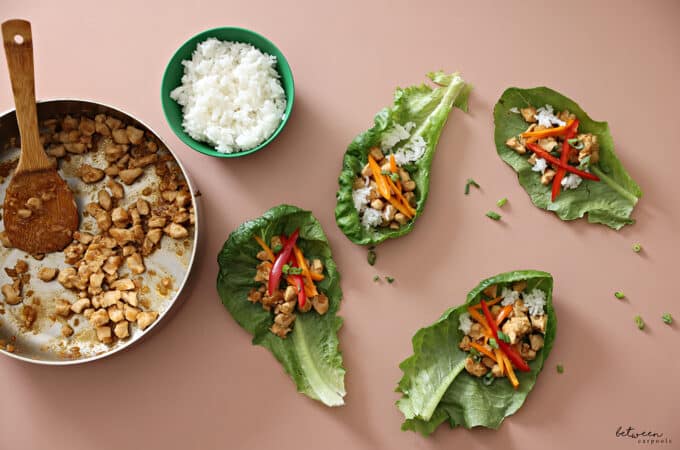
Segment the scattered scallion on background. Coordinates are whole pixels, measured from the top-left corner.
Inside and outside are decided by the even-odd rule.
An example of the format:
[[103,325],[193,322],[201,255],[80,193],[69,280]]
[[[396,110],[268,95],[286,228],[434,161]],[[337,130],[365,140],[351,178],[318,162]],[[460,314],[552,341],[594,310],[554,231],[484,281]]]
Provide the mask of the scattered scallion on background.
[[390,276],[386,276],[385,278],[388,283],[391,284],[396,280],[394,278]]
[[493,349],[498,349],[499,347],[497,341],[493,338],[489,338],[488,343],[489,346]]
[[632,250],[636,253],[637,253],[641,252],[642,248],[642,246],[638,243],[634,243],[632,246]]
[[473,186],[477,188],[480,188],[480,186],[477,182],[470,178],[468,178],[466,182],[464,194],[465,192],[465,195],[468,195],[470,191],[470,186]]
[[508,201],[508,199],[507,198],[503,198],[499,200],[498,199],[497,203],[496,203],[499,208],[502,208]]
[[669,313],[665,313],[662,315],[662,319],[665,324],[671,325],[673,322],[673,318],[671,314]]
[[367,255],[367,260],[368,264],[372,266],[374,265],[376,261],[377,255],[375,251],[375,247],[369,247]]
[[376,274],[373,278],[374,283],[375,282],[378,282],[380,279],[381,278],[377,275]]
[[510,337],[505,333],[499,330],[497,333],[498,335],[498,339],[506,343],[510,343],[511,341]]
[[562,364],[557,364],[556,369],[559,374],[565,373],[564,372],[564,368]]
[[493,211],[488,211],[486,214],[486,216],[493,220],[497,221],[501,219],[502,216],[499,214]]
[[638,315],[634,317],[634,320],[637,326],[640,330],[643,330],[645,327],[645,323],[641,316]]
[[614,294],[614,296],[618,299],[622,299],[626,296],[625,295],[622,291],[616,291]]

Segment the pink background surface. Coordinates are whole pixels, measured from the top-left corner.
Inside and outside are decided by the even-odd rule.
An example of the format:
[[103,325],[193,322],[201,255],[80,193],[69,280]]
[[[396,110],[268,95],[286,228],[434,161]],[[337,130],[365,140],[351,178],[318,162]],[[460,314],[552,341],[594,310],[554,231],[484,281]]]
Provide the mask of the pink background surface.
[[[614,437],[617,426],[662,432],[674,442],[652,448],[680,448],[679,327],[662,324],[661,314],[669,311],[680,321],[677,293],[680,211],[677,178],[680,155],[677,148],[680,58],[680,3],[673,1],[633,2],[476,2],[433,1],[418,7],[415,2],[221,1],[160,2],[122,1],[95,6],[96,2],[4,1],[0,9],[0,20],[22,16],[33,22],[38,98],[80,97],[112,104],[148,122],[178,154],[202,193],[204,225],[197,262],[180,309],[154,335],[129,351],[89,365],[63,368],[40,367],[0,357],[0,449],[229,448],[323,449],[490,448],[639,448],[634,440]],[[519,268],[543,269],[554,274],[558,332],[554,350],[525,405],[497,431],[440,428],[431,439],[401,431],[394,387],[401,374],[397,364],[411,353],[410,337],[448,307],[462,302],[467,291],[488,275]],[[313,210],[327,232],[342,276],[344,325],[340,335],[347,375],[347,406],[331,410],[296,393],[293,385],[268,351],[256,346],[223,308],[215,291],[216,255],[227,236],[239,224],[284,201]],[[574,98],[594,119],[609,121],[621,160],[646,193],[633,214],[638,223],[619,232],[581,221],[566,223],[532,206],[512,170],[497,157],[493,142],[492,107],[506,86],[548,85]],[[281,136],[268,149],[244,159],[223,161],[200,155],[180,143],[164,121],[159,100],[160,80],[167,61],[180,43],[204,29],[228,25],[247,27],[267,36],[284,52],[295,74],[297,95],[293,116]],[[438,69],[459,70],[475,86],[468,115],[455,111],[444,131],[435,157],[430,199],[412,234],[380,246],[376,267],[367,266],[365,250],[349,242],[336,227],[333,214],[336,180],[348,141],[371,124],[374,113],[390,102],[394,86],[421,83],[426,72]],[[0,77],[0,110],[13,108],[4,62]],[[509,197],[500,223],[483,217],[500,197]],[[466,178],[474,177],[483,187],[463,196]],[[396,277],[394,285],[373,283],[375,273]],[[648,322],[643,333],[632,322],[637,313]],[[630,247],[640,241],[645,251],[637,256]],[[624,290],[627,300],[615,300],[613,291]],[[559,362],[566,368],[561,376],[554,369]]]

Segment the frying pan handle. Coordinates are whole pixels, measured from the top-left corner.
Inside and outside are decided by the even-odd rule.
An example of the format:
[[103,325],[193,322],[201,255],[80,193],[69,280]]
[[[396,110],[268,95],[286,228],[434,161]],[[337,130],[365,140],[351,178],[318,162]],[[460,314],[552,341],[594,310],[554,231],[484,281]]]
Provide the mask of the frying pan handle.
[[30,161],[30,166],[40,166],[47,163],[49,168],[49,162],[45,156],[40,143],[36,105],[32,36],[30,22],[19,19],[12,19],[1,24],[3,40],[16,108],[17,121],[19,125],[22,145],[22,160]]

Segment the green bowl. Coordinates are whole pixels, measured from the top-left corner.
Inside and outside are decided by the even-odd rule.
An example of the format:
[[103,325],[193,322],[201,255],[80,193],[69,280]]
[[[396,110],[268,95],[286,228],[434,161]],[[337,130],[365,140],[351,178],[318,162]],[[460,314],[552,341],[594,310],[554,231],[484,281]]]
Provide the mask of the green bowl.
[[[166,119],[172,130],[183,142],[196,151],[208,155],[223,158],[234,158],[251,154],[265,147],[277,137],[288,121],[292,110],[294,99],[294,82],[292,72],[286,58],[274,44],[264,37],[250,30],[234,27],[222,27],[201,32],[187,41],[177,50],[168,63],[163,76],[161,88],[161,96],[162,106]],[[280,124],[270,137],[257,146],[247,150],[231,153],[220,153],[207,143],[195,140],[182,127],[183,116],[182,107],[170,97],[170,92],[181,84],[181,79],[184,73],[184,67],[181,61],[190,60],[198,44],[212,37],[224,41],[234,41],[250,44],[262,51],[276,57],[277,62],[276,69],[280,75],[282,84],[286,97],[286,108]]]

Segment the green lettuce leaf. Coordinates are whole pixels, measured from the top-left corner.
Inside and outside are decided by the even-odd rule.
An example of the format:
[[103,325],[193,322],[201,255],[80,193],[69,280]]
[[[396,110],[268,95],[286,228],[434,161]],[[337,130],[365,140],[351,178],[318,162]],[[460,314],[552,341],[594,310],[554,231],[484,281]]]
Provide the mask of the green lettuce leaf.
[[[468,294],[465,304],[447,310],[434,324],[419,330],[412,339],[414,354],[399,364],[404,374],[395,391],[402,393],[402,398],[397,401],[397,405],[406,418],[401,430],[413,430],[429,436],[441,423],[448,421],[451,427],[461,426],[468,428],[479,426],[497,429],[505,418],[513,414],[521,407],[532,388],[553,346],[556,330],[556,318],[552,303],[553,280],[550,273],[528,270],[504,273],[484,280]],[[503,287],[522,280],[527,280],[527,290],[540,289],[546,293],[546,313],[548,317],[544,348],[538,352],[535,360],[529,362],[530,372],[516,372],[520,385],[516,391],[506,378],[499,378],[491,386],[486,386],[481,379],[468,374],[464,368],[464,362],[468,354],[457,347],[464,334],[459,329],[459,315],[467,311],[467,306],[479,303],[482,291],[492,285]]]
[[[603,224],[618,230],[625,225],[634,223],[630,216],[638,200],[642,195],[641,189],[626,171],[614,152],[614,144],[607,122],[598,122],[593,120],[572,100],[555,91],[545,87],[522,89],[512,87],[505,91],[494,108],[495,142],[499,156],[517,172],[520,183],[525,189],[536,206],[554,212],[563,220],[574,220],[582,217],[587,213],[589,222]],[[551,202],[551,186],[542,185],[538,174],[532,171],[526,156],[520,155],[505,145],[507,139],[526,130],[527,125],[520,115],[509,110],[515,107],[522,108],[531,105],[537,108],[547,104],[552,105],[556,111],[567,109],[575,114],[580,123],[579,132],[596,134],[600,145],[600,162],[591,166],[591,171],[601,178],[600,182],[584,180],[578,188],[571,190],[563,190],[555,202]]]
[[[428,73],[428,76],[438,87],[433,88],[424,84],[396,90],[393,105],[380,111],[374,118],[374,126],[356,137],[345,152],[342,170],[338,180],[339,186],[335,211],[336,221],[340,229],[352,242],[363,245],[376,244],[390,238],[394,238],[407,234],[412,230],[416,218],[421,215],[428,195],[430,171],[433,155],[442,130],[453,106],[467,112],[468,108],[467,102],[471,88],[457,73],[448,75],[441,72]],[[367,229],[361,225],[359,215],[352,200],[352,183],[368,160],[368,151],[371,147],[380,145],[382,135],[396,124],[403,125],[408,122],[413,122],[416,126],[410,138],[394,146],[395,151],[417,136],[422,136],[426,143],[426,153],[415,163],[405,168],[416,183],[416,216],[405,225],[396,230],[387,228]]]
[[[243,224],[229,236],[218,256],[219,272],[217,282],[217,289],[223,303],[240,326],[253,335],[253,344],[262,346],[270,350],[296,384],[298,391],[329,406],[343,405],[345,392],[342,356],[339,350],[337,333],[342,324],[342,319],[336,315],[342,298],[339,274],[326,236],[316,218],[309,212],[290,205],[281,205],[270,209],[262,216]],[[260,248],[252,236],[257,235],[268,243],[274,235],[291,234],[297,227],[300,231],[298,245],[307,257],[321,259],[325,267],[327,277],[316,285],[329,299],[329,308],[327,314],[319,315],[314,311],[298,314],[291,331],[285,339],[280,338],[269,331],[274,315],[262,309],[262,305],[250,303],[247,299],[248,291],[260,284],[253,280],[258,262],[256,255]]]

